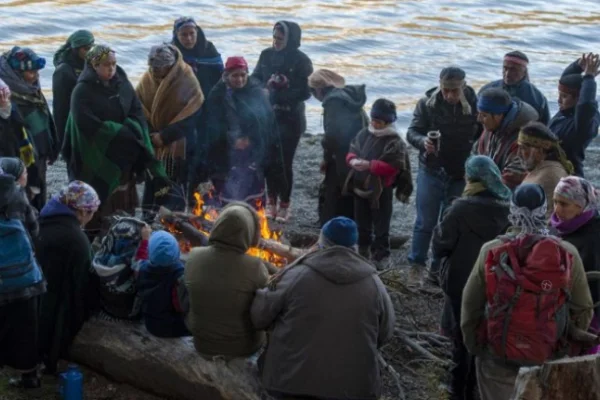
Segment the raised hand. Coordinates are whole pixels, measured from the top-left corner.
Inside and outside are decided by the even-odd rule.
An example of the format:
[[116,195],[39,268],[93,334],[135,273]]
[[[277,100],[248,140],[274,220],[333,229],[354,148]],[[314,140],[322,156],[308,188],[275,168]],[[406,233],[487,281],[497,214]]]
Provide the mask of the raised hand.
[[585,66],[584,70],[584,74],[587,75],[596,76],[599,74],[600,64],[600,57],[598,54],[594,54],[590,53],[587,58],[586,66]]

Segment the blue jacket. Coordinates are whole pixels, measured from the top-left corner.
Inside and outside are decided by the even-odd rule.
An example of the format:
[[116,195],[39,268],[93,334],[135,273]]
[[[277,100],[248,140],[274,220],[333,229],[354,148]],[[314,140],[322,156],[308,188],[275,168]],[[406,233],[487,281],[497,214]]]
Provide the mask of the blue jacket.
[[149,259],[141,262],[138,279],[138,289],[142,299],[142,311],[147,330],[152,334],[159,337],[175,337],[191,335],[184,323],[184,315],[185,305],[180,306],[183,310],[176,306],[179,302],[182,295],[181,291],[186,287],[178,283],[184,272],[184,267],[180,260],[180,250],[177,242],[171,234],[163,231],[159,231],[152,234],[148,244]]
[[501,88],[507,91],[511,96],[529,104],[538,112],[539,117],[538,121],[547,124],[550,119],[550,113],[548,103],[546,98],[536,86],[531,83],[527,77],[514,85],[505,85],[503,80],[499,80],[491,82],[482,87],[477,95],[480,95],[483,90],[490,88]]
[[[574,166],[576,176],[584,177],[583,168],[583,163],[585,159],[585,150],[593,139],[597,136],[600,123],[600,114],[598,111],[598,104],[596,100],[596,92],[597,86],[594,77],[588,75],[583,77],[583,80],[577,105],[570,109],[557,112],[549,123],[549,128],[557,135],[568,158]],[[575,62],[568,67],[563,74],[581,73],[582,71],[578,64]]]

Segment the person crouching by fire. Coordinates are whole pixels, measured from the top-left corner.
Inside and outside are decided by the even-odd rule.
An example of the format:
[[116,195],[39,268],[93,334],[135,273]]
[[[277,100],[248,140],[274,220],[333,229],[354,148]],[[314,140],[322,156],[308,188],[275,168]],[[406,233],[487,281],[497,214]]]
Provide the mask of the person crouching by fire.
[[248,74],[248,65],[244,57],[231,57],[227,60],[222,80],[213,89],[208,96],[205,106],[206,117],[198,142],[196,154],[196,173],[203,175],[195,178],[204,183],[209,177],[222,204],[233,201],[244,201],[254,205],[258,203],[265,204],[265,174],[269,171],[282,171],[281,151],[278,138],[275,116],[266,93],[259,82]]
[[256,290],[266,286],[269,274],[263,260],[246,254],[249,247],[256,247],[260,239],[260,227],[258,215],[247,203],[233,202],[222,209],[214,224],[209,237],[208,246],[193,248],[185,267],[184,279],[189,298],[189,311],[186,322],[194,338],[194,344],[198,353],[207,360],[224,359],[232,366],[239,362],[243,363],[262,349],[265,343],[265,331],[255,329],[250,319],[250,309]]
[[325,224],[322,229],[317,249],[306,254],[274,276],[267,287],[258,290],[252,304],[251,317],[256,330],[270,329],[271,333],[261,369],[262,384],[275,399],[294,399],[298,398],[333,399],[351,398],[368,400],[380,398],[381,382],[378,349],[392,336],[395,322],[394,310],[389,296],[374,267],[357,252],[358,230],[355,222],[345,217],[336,217]]

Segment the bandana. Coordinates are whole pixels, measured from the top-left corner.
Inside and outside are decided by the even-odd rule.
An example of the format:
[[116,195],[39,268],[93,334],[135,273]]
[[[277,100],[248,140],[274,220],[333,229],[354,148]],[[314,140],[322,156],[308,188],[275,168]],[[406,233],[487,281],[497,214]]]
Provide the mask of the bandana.
[[528,146],[542,149],[546,151],[555,150],[558,156],[559,161],[563,167],[564,167],[568,174],[572,174],[574,170],[573,164],[569,161],[564,151],[558,142],[550,139],[546,139],[525,134],[523,131],[520,131],[517,142],[521,146]]
[[22,71],[29,71],[40,70],[44,68],[46,63],[45,58],[40,57],[32,50],[28,48],[22,48],[15,45],[7,55],[7,59],[9,64],[13,70]]
[[174,23],[174,33],[176,33],[182,28],[187,26],[191,26],[196,27],[198,26],[194,19],[191,17],[179,17]]
[[528,65],[528,61],[518,57],[506,55],[504,58],[504,61],[520,65],[527,67]]
[[153,68],[159,68],[170,67],[174,65],[176,61],[176,57],[177,51],[174,46],[164,43],[165,44],[153,46],[150,51],[148,58],[148,65]]
[[567,176],[569,177],[561,178],[554,191],[555,194],[565,198],[580,206],[583,211],[594,210],[598,208],[599,196],[598,190],[594,188],[590,182],[580,177],[574,176]]
[[106,60],[110,53],[114,53],[116,52],[106,45],[96,45],[90,49],[86,56],[86,61],[93,66],[99,65]]
[[[503,183],[500,170],[492,159],[486,156],[479,155],[470,157],[468,158],[465,164],[465,171],[467,179],[470,181],[478,183],[486,190],[494,195],[498,199],[506,201],[510,199],[512,193],[508,187]],[[480,185],[467,184],[467,185],[463,194],[467,196],[477,192],[477,186]]]
[[493,101],[490,97],[480,96],[478,100],[477,107],[480,112],[490,113],[488,114],[502,115],[506,114],[512,107],[513,103],[506,105],[500,104]]
[[95,190],[89,185],[81,181],[73,181],[60,191],[57,197],[59,202],[74,210],[91,211],[96,211],[100,205],[100,200]]
[[54,55],[53,62],[54,66],[57,66],[64,61],[67,56],[72,50],[87,46],[90,46],[94,44],[94,38],[93,34],[89,31],[85,30],[78,30],[70,35],[67,40],[65,44],[62,45]]

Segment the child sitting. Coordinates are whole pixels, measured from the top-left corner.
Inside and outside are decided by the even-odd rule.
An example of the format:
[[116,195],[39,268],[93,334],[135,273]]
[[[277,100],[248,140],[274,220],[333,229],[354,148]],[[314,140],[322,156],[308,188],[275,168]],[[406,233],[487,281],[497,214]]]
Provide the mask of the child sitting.
[[142,230],[142,241],[135,258],[140,262],[137,287],[142,300],[142,313],[147,330],[152,334],[159,337],[178,337],[191,335],[183,321],[188,308],[187,292],[183,279],[184,267],[180,260],[180,250],[177,241],[170,233],[163,231],[152,232],[151,228],[146,225]]
[[[354,216],[359,232],[359,252],[366,258],[371,258],[375,263],[378,269],[388,268],[390,255],[389,234],[390,224],[393,208],[393,188],[398,176],[410,168],[409,164],[406,144],[393,127],[396,117],[396,108],[393,102],[385,99],[379,99],[372,105],[370,126],[360,131],[352,141],[346,160],[351,169],[347,177],[344,187],[344,193],[354,193]],[[375,238],[373,242],[373,229]]]

